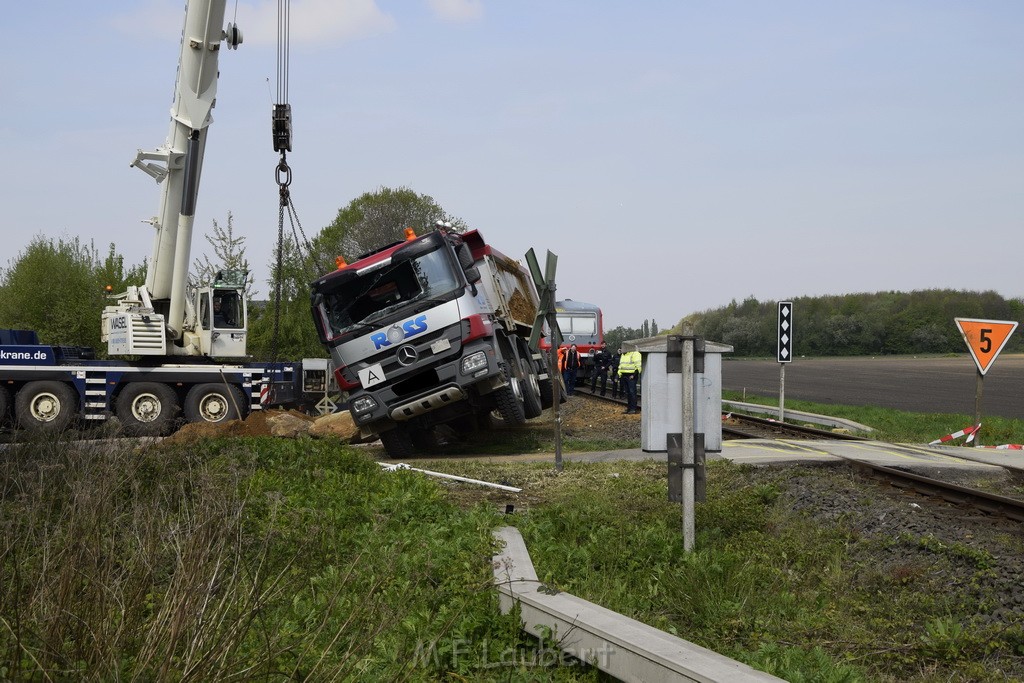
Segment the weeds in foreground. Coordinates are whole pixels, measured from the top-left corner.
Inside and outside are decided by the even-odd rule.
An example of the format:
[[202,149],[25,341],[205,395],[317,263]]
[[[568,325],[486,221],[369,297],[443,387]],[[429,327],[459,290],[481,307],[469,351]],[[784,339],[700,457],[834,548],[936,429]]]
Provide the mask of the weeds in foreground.
[[[544,464],[446,462],[449,473],[525,487],[529,496],[513,517],[501,517],[492,498],[452,497],[466,485],[436,482],[410,472],[385,473],[358,453],[317,440],[240,439],[209,441],[175,449],[121,450],[58,442],[17,444],[0,454],[0,678],[15,680],[595,680],[595,671],[549,657],[556,644],[524,638],[517,615],[500,616],[491,582],[492,528],[513,519],[525,536],[541,580],[792,681],[983,681],[1009,679],[1022,670],[1024,622],[979,620],[979,604],[994,605],[989,554],[926,534],[865,538],[847,528],[844,514],[827,523],[815,522],[792,507],[792,477],[830,477],[828,471],[759,471],[725,462],[709,462],[707,502],[697,506],[697,551],[682,553],[678,506],[668,503],[663,463],[567,464],[561,474]],[[896,559],[889,566],[872,563],[880,546]]]
[[[566,463],[563,473],[554,475],[549,464],[516,464],[448,461],[427,466],[455,474],[520,486],[530,494],[515,517],[543,582],[580,596],[791,681],[1021,681],[1024,623],[1019,618],[991,621],[996,597],[989,552],[925,533],[865,536],[850,526],[857,510],[838,514],[829,523],[794,509],[792,494],[821,479],[836,479],[824,491],[853,486],[848,473],[827,468],[757,469],[722,461],[709,462],[707,502],[697,505],[697,539],[693,553],[682,552],[680,506],[668,502],[664,462]],[[1007,538],[1007,553],[1017,546],[1017,540]],[[874,561],[880,557],[893,558],[886,565]]]
[[[462,644],[488,642],[492,653],[536,647],[520,638],[518,622],[498,613],[489,560],[496,514],[486,510],[464,512],[445,502],[437,485],[418,476],[385,473],[361,456],[322,442],[247,439],[204,442],[186,448],[141,450],[56,441],[17,444],[0,455],[0,680],[432,680],[449,671],[468,675],[482,665]],[[512,680],[527,680],[523,667],[501,671]]]

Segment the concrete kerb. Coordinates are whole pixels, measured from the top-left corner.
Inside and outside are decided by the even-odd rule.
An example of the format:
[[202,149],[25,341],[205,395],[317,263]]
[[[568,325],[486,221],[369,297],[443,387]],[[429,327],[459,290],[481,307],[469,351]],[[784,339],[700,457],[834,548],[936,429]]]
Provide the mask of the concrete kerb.
[[779,678],[756,670],[744,664],[572,595],[554,590],[540,583],[524,541],[516,527],[503,527],[493,533],[504,547],[494,558],[494,573],[502,612],[508,614],[517,603],[520,607],[524,630],[539,638],[549,631],[560,649],[567,655],[586,662],[623,681],[697,681],[706,683],[783,681]]
[[[790,418],[798,418],[807,422],[833,427],[843,428],[868,433],[873,432],[873,428],[850,420],[793,410],[785,409],[785,417]],[[722,400],[723,408],[731,408],[757,414],[778,415],[779,410],[777,406],[769,406],[742,402]]]

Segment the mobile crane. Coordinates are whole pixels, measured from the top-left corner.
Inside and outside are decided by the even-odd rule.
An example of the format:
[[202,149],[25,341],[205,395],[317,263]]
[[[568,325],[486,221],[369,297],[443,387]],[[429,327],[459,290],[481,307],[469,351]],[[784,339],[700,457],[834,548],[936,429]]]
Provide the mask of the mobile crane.
[[273,384],[297,386],[291,405],[276,400],[273,404],[296,408],[312,394],[329,392],[332,376],[324,361],[304,369],[301,363],[223,362],[246,356],[246,272],[221,271],[211,284],[189,287],[188,277],[194,217],[208,129],[215,101],[221,45],[235,50],[242,42],[242,33],[232,23],[223,28],[226,0],[187,0],[169,134],[164,144],[153,151],[139,151],[131,165],[144,171],[161,186],[159,214],[149,221],[156,231],[145,285],[130,287],[102,312],[102,337],[111,358],[129,356],[131,360],[98,360],[91,348],[42,345],[33,331],[0,330],[0,422],[13,415],[23,429],[41,432],[61,431],[80,419],[99,423],[114,414],[129,435],[162,435],[171,430],[182,412],[186,421],[223,422],[262,408]]

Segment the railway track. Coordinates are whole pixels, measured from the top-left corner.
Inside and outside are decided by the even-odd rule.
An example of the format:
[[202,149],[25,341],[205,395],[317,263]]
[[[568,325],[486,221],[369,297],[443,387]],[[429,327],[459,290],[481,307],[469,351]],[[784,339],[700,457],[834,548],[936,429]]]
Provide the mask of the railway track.
[[[736,413],[730,413],[727,415],[723,414],[723,438],[736,439],[781,438],[854,440],[865,440],[861,437],[826,430]],[[591,399],[610,402],[625,406],[626,402],[624,398],[612,398],[608,393],[604,396],[591,392],[589,386],[577,386],[576,392]],[[638,406],[642,408],[642,397],[638,397]]]
[[[968,511],[1005,517],[1018,522],[1024,522],[1024,501],[983,491],[898,469],[856,459],[835,455],[848,463],[855,471],[881,484],[918,495],[932,502],[941,502],[961,507]],[[797,439],[871,441],[862,437],[735,413],[723,415],[723,438],[742,439]],[[624,405],[626,400],[592,394],[588,387],[577,387],[577,393],[592,399],[608,401]]]

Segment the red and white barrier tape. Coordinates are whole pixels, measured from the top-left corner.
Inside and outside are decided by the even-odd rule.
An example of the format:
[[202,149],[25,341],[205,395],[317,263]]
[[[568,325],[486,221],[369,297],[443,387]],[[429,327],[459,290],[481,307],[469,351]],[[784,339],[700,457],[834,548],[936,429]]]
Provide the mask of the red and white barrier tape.
[[972,443],[977,432],[981,428],[981,423],[978,424],[948,435],[944,436],[929,443],[929,445],[934,445],[947,442],[964,436],[968,437],[965,441],[965,443]]
[[998,449],[1003,450],[1024,450],[1024,445],[1016,444],[1002,444],[1004,445],[990,446],[982,446],[982,448]]

